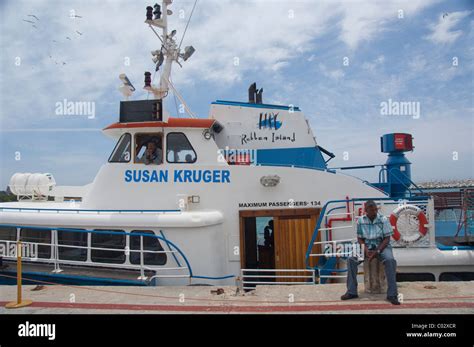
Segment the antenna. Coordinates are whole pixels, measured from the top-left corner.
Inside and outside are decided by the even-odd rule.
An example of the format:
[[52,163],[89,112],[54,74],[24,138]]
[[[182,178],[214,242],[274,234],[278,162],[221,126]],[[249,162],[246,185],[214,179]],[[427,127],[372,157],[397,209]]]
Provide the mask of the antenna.
[[[192,56],[195,51],[194,47],[190,46],[185,47],[182,53],[175,40],[177,31],[173,30],[168,34],[168,16],[174,13],[167,7],[172,4],[172,0],[162,0],[161,5],[157,4],[146,7],[146,18],[145,22],[152,30],[161,41],[161,47],[151,52],[152,56],[152,60],[155,65],[155,71],[161,70],[161,75],[159,85],[157,86],[151,84],[151,79],[145,78],[146,81],[144,89],[153,93],[156,99],[162,99],[167,96],[170,88],[170,78],[173,61],[182,67],[180,60],[185,62]],[[161,28],[162,32],[161,36],[153,27]]]

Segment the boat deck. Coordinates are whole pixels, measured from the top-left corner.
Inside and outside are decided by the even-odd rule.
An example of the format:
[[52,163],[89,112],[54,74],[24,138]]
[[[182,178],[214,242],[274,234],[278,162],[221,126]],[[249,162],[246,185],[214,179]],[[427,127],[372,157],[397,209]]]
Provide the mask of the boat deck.
[[[16,286],[0,286],[0,314],[12,314],[19,313],[36,314],[129,313],[284,313],[305,313],[316,314],[347,313],[368,314],[372,313],[393,314],[418,313],[435,314],[445,313],[454,314],[474,313],[474,282],[399,282],[399,292],[403,294],[402,306],[394,306],[385,301],[385,294],[364,294],[362,284],[360,288],[360,298],[348,301],[342,301],[338,299],[345,291],[345,284],[337,284],[306,286],[260,286],[254,291],[243,293],[236,292],[236,287],[221,287],[223,294],[212,293],[219,287],[205,286],[159,287],[74,286],[66,285],[45,286],[41,289],[33,291],[35,286],[27,285],[23,287],[23,298],[34,301],[31,306],[9,311],[3,307],[8,302],[16,299]],[[74,296],[74,302],[70,301]]]
[[[140,275],[140,270],[132,270],[112,268],[89,267],[85,267],[70,265],[65,265],[61,264],[61,272],[57,273],[53,273],[54,268],[54,264],[23,262],[23,283],[32,285],[37,283],[50,284],[45,282],[51,281],[54,284],[70,284],[74,285],[78,284],[99,285],[113,285],[117,286],[122,285],[148,285],[143,281],[137,280]],[[0,285],[5,284],[16,284],[16,262],[9,260],[3,260],[3,264],[9,264],[8,268],[0,271]],[[150,271],[145,271],[145,275],[150,275]]]

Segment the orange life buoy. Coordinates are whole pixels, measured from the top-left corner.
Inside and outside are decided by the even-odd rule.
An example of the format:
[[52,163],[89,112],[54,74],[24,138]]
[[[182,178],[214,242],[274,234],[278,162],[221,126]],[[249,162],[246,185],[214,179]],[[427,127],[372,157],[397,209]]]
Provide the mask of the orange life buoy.
[[[394,232],[392,236],[394,240],[398,241],[401,239],[405,242],[412,242],[417,240],[421,237],[426,235],[428,230],[429,229],[425,226],[429,223],[426,216],[421,209],[416,206],[412,205],[403,205],[395,209],[390,216],[389,220],[393,228]],[[401,214],[410,214],[416,216],[418,220],[419,224],[418,230],[419,234],[413,234],[411,237],[407,236],[402,236],[398,229],[397,224],[398,219]]]

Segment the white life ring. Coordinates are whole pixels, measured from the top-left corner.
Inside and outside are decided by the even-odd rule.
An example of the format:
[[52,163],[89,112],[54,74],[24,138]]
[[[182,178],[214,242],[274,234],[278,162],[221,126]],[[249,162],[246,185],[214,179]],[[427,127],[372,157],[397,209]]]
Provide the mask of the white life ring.
[[[391,236],[397,241],[402,240],[403,242],[410,243],[415,241],[426,235],[428,230],[427,226],[428,222],[427,217],[419,207],[412,205],[407,204],[400,206],[393,211],[389,219],[395,233]],[[400,234],[397,224],[398,218],[403,215],[414,216],[418,219],[418,233],[408,234],[404,232]]]

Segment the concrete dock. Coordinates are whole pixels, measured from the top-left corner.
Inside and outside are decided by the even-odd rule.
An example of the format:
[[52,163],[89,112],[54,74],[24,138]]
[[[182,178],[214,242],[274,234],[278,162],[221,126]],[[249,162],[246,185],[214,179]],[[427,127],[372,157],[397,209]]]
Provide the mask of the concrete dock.
[[258,286],[255,290],[243,293],[233,286],[222,287],[200,286],[165,287],[138,287],[54,285],[39,287],[28,285],[23,287],[23,298],[34,301],[31,306],[18,309],[5,309],[5,303],[16,300],[16,286],[0,286],[0,314],[22,314],[73,314],[96,313],[114,314],[127,313],[187,313],[224,313],[249,314],[256,313],[269,314],[274,313],[283,314],[287,313],[324,314],[360,314],[381,313],[385,314],[412,313],[437,314],[441,313],[454,314],[474,313],[474,282],[399,282],[402,305],[394,306],[385,301],[385,294],[365,294],[361,285],[358,299],[343,302],[339,298],[345,291],[345,284],[337,284],[302,286]]

